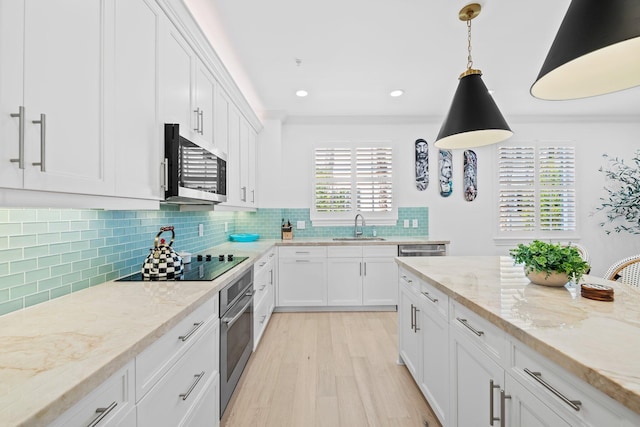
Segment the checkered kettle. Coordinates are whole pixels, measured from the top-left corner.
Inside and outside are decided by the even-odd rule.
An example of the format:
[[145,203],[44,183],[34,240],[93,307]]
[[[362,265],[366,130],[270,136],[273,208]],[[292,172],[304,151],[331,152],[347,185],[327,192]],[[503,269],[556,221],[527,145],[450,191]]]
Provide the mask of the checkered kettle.
[[[161,227],[160,231],[156,236],[154,242],[154,248],[150,249],[150,253],[145,260],[142,267],[142,272],[144,280],[174,280],[183,274],[183,259],[176,253],[172,247],[175,237],[174,226]],[[166,231],[171,231],[172,235],[170,243],[167,245],[164,239],[160,239],[161,234]]]

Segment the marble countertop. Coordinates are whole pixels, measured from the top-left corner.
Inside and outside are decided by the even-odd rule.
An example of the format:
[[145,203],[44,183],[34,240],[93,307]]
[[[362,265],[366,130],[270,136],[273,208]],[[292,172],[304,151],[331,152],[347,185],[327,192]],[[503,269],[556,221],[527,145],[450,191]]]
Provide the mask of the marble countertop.
[[347,245],[397,245],[420,244],[450,244],[450,241],[446,240],[431,240],[427,237],[407,236],[378,236],[385,240],[367,240],[368,236],[363,239],[349,240],[334,240],[330,237],[322,238],[299,238],[295,237],[291,240],[273,240],[280,246],[294,245],[307,246]]
[[273,245],[274,241],[258,241],[251,243],[227,243],[212,248],[212,253],[231,251],[238,256],[249,256],[248,260],[213,281],[192,282],[180,281],[146,282],[109,282],[82,290],[23,310],[0,316],[0,427],[22,426],[35,427],[47,425],[126,364],[195,309],[211,298],[224,286],[239,276]]
[[519,266],[514,267],[510,257],[450,257],[395,258],[398,264],[449,295],[453,299],[490,321],[506,332],[594,387],[636,412],[640,414],[640,364],[637,359],[640,352],[640,289],[626,285],[591,276],[583,276],[582,282],[605,284],[614,288],[614,302],[603,302],[583,298],[575,289],[547,287],[531,284]]

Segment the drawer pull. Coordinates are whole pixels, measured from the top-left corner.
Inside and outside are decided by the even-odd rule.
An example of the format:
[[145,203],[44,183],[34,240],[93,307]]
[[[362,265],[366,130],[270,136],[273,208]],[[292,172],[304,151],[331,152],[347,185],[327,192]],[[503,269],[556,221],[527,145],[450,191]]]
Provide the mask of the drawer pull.
[[296,254],[310,254],[310,252],[308,251],[295,251]]
[[462,324],[470,330],[476,335],[480,337],[480,336],[484,335],[484,332],[476,329],[468,323],[467,319],[463,319],[458,317],[456,319]]
[[401,276],[404,281],[408,283],[412,283],[412,280],[407,278],[407,276],[403,275]]
[[429,293],[427,292],[422,292],[423,295],[432,302],[435,303],[439,302],[438,301],[438,299],[436,298],[431,297]]
[[266,287],[268,285],[264,284],[266,285],[262,285],[259,290],[259,292],[263,291]]
[[98,425],[117,405],[117,401],[113,401],[108,407],[104,408],[97,408],[94,413],[99,414],[99,415],[88,424],[87,427],[94,427]]
[[260,263],[259,267],[262,267],[267,264],[267,261],[264,261]]
[[490,420],[489,425],[491,426],[495,425],[492,423],[501,419],[497,417],[494,417],[494,389],[500,389],[500,385],[496,384],[495,385],[493,380],[490,380],[490,384],[489,391],[490,391],[489,402],[490,407],[489,416]]
[[307,259],[296,259],[295,262],[298,263],[308,263],[311,261]]
[[177,338],[184,342],[188,340],[203,324],[205,322],[200,322],[198,323],[194,323],[193,326],[194,326],[186,335],[180,336]]
[[267,315],[263,315],[262,314],[261,319],[259,323],[262,324],[265,322]]
[[179,396],[183,401],[187,399],[193,390],[194,390],[198,383],[203,377],[205,373],[205,371],[203,371],[199,374],[194,375],[195,380],[187,391],[186,393],[179,394]]
[[534,372],[524,367],[524,372],[533,378],[539,383],[569,406],[576,411],[580,411],[580,405],[582,405],[582,402],[578,400],[570,400],[560,392],[544,380],[540,372]]

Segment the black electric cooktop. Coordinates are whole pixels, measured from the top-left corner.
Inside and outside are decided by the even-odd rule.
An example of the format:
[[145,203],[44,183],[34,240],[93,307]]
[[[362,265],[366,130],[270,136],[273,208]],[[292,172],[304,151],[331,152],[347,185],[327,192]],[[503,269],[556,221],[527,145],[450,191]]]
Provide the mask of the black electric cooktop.
[[[238,257],[234,256],[230,259],[226,255],[222,261],[218,256],[203,255],[192,256],[192,260],[189,264],[184,264],[184,270],[182,275],[169,280],[192,281],[211,281],[233,268],[247,259],[249,257]],[[149,279],[143,277],[142,272],[139,272],[122,278],[115,281],[159,281],[168,279]]]

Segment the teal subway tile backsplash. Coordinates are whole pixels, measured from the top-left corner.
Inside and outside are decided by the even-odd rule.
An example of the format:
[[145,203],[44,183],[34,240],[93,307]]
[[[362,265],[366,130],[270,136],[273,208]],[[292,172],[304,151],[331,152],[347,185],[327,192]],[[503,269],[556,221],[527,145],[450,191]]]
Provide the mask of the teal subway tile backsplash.
[[[294,227],[294,237],[322,237],[347,236],[354,231],[352,226],[334,227],[312,227],[309,209],[260,209],[255,212],[181,212],[178,207],[166,205],[155,211],[117,211],[49,209],[0,209],[0,315],[17,310],[131,274],[139,270],[161,226],[172,225],[176,228],[173,249],[197,253],[227,241],[230,233],[256,232],[264,239],[280,239],[281,218],[289,219]],[[397,226],[376,226],[378,236],[428,236],[428,208],[399,208]],[[403,219],[418,220],[419,228],[403,228]],[[307,227],[303,230],[295,229],[296,223],[303,220]],[[198,224],[203,224],[205,238],[198,236]],[[169,242],[172,233],[166,232],[161,235]],[[370,234],[371,228],[367,226],[364,233]],[[225,223],[229,229],[225,233]]]

